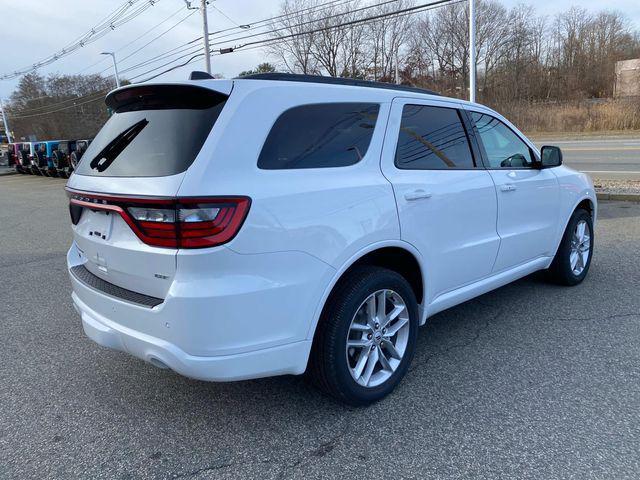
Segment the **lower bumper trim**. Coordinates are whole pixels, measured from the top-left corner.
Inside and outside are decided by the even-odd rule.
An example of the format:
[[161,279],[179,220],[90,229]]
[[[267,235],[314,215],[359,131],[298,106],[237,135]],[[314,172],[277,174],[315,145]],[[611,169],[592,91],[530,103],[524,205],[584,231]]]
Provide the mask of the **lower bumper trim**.
[[105,294],[123,301],[146,307],[151,308],[163,303],[163,299],[154,297],[129,290],[110,283],[100,278],[92,273],[83,265],[77,265],[70,268],[71,274],[80,282],[86,286],[99,291]]

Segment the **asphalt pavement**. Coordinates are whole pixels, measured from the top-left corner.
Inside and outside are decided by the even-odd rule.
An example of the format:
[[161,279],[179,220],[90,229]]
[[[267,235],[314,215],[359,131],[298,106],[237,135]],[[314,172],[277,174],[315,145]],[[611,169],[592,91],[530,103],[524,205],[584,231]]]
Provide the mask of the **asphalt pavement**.
[[97,345],[84,336],[79,319],[72,306],[64,256],[71,239],[64,180],[18,175],[0,177],[0,478],[4,479],[273,478],[416,478],[638,479],[640,470],[640,203],[601,203],[593,263],[585,283],[572,288],[549,285],[539,273],[432,317],[420,332],[417,353],[410,371],[394,394],[369,408],[348,408],[317,392],[301,377],[289,376],[225,384],[194,381]]
[[603,137],[593,136],[571,139],[536,139],[535,143],[540,147],[544,145],[556,145],[562,149],[564,162],[571,167],[587,173],[594,178],[610,180],[640,180],[640,136],[626,136],[611,136]]

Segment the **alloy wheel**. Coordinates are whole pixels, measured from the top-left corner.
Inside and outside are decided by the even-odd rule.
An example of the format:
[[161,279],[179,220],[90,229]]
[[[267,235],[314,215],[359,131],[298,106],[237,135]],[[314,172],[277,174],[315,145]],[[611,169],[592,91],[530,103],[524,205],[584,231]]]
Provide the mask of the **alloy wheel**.
[[346,345],[346,356],[350,373],[354,380],[360,385],[366,387],[375,387],[381,385],[391,377],[400,364],[407,348],[410,330],[409,312],[405,302],[399,294],[392,290],[384,289],[373,293],[363,302],[354,315],[349,328]]
[[584,270],[588,262],[590,253],[591,239],[591,233],[588,223],[584,220],[580,220],[576,225],[571,240],[570,253],[569,257],[571,269],[574,275],[579,276]]

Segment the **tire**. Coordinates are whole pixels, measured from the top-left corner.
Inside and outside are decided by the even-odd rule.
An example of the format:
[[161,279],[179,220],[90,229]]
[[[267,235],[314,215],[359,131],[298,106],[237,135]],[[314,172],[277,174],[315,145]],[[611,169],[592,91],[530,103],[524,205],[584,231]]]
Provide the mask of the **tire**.
[[26,152],[25,152],[21,150],[19,153],[20,157],[19,156],[19,161],[20,165],[24,168],[28,168],[30,165],[30,163],[27,155]]
[[[413,290],[405,278],[393,271],[383,268],[371,266],[361,266],[351,271],[338,283],[328,300],[317,328],[310,358],[308,373],[313,383],[326,393],[345,403],[355,406],[364,406],[377,401],[390,394],[405,375],[413,357],[417,340],[418,320],[418,307]],[[403,307],[384,329],[384,323],[367,320],[376,316],[370,314],[369,308],[379,311],[382,297],[386,300],[385,313],[398,310]],[[367,344],[361,347],[347,347],[347,341],[353,344]],[[392,336],[388,333],[397,328]],[[387,364],[383,368],[383,358]],[[369,371],[373,361],[373,371]],[[357,371],[361,372],[357,381]],[[392,354],[391,346],[397,355]]]
[[78,154],[75,151],[71,153],[70,160],[71,166],[74,170],[76,169],[80,159]]
[[56,150],[57,151],[54,151],[52,155],[52,159],[53,165],[55,169],[61,169],[66,167],[67,165],[66,159],[66,155],[61,152]]
[[[593,222],[590,212],[580,208],[575,210],[567,225],[557,252],[548,271],[548,275],[551,281],[560,285],[573,286],[582,282],[588,273],[592,257],[594,244]],[[581,228],[584,228],[584,234],[580,234]]]

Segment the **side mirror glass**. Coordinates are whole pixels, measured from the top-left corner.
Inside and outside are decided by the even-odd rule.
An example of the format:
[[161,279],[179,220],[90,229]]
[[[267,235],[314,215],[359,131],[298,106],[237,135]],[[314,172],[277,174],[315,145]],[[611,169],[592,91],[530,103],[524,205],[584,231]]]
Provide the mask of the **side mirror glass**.
[[541,168],[551,168],[556,167],[562,165],[563,158],[562,153],[560,148],[556,146],[543,146],[541,150]]

